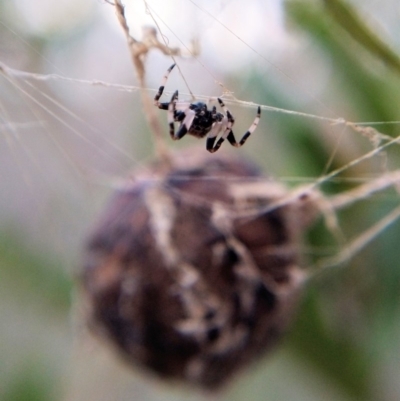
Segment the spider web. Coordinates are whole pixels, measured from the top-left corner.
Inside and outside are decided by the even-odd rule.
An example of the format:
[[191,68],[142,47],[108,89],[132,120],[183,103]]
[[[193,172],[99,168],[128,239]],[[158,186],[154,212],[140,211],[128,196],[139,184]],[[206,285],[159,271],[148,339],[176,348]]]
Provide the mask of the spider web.
[[[235,132],[240,136],[252,122],[257,105],[261,105],[262,115],[259,127],[240,150],[232,150],[253,159],[278,180],[287,184],[290,189],[285,203],[313,190],[322,192],[328,243],[304,245],[303,252],[314,267],[352,267],[355,256],[361,256],[372,243],[386,240],[392,244],[390,226],[399,225],[398,186],[400,178],[398,147],[400,139],[400,112],[387,111],[387,119],[377,122],[373,111],[360,112],[352,103],[360,98],[349,96],[344,89],[330,84],[330,74],[335,77],[335,64],[321,56],[307,37],[284,31],[282,3],[271,5],[249,4],[246,10],[235,1],[203,2],[187,0],[174,3],[168,9],[153,1],[126,5],[128,22],[133,36],[140,38],[143,21],[158,26],[160,39],[167,45],[180,47],[188,56],[175,58],[180,69],[170,75],[162,100],[166,101],[179,88],[180,98],[205,100],[221,96],[236,118]],[[145,167],[147,161],[154,157],[152,138],[142,114],[140,85],[136,84],[125,41],[111,6],[98,0],[81,18],[85,21],[89,12],[94,19],[90,31],[74,37],[62,33],[43,47],[37,47],[31,37],[40,34],[23,18],[23,2],[16,3],[21,14],[14,20],[9,17],[0,20],[0,28],[13,45],[2,44],[0,71],[0,130],[3,195],[0,201],[0,215],[4,226],[23,234],[37,246],[55,253],[68,266],[77,265],[83,239],[110,192],[132,169]],[[149,52],[146,62],[146,91],[151,98],[155,95],[162,77],[173,60],[156,51]],[[168,139],[166,113],[160,111],[159,116],[169,149],[196,145],[205,152],[205,143],[189,137],[173,143]],[[196,58],[190,57],[191,39],[198,37],[202,50]],[[390,22],[386,38],[395,46],[395,24]],[[316,146],[317,151],[302,155],[295,146],[305,147]],[[386,74],[385,68],[365,54],[365,59]],[[379,15],[372,6],[364,12],[388,18],[384,8]],[[238,8],[248,24],[236,24]],[[312,140],[305,145],[302,130],[308,130]],[[318,165],[309,159],[313,153],[320,158]],[[227,141],[219,151],[230,152]],[[265,18],[270,22],[271,28],[265,28]],[[177,18],[177,8],[184,17]],[[394,80],[379,84],[389,86]],[[388,97],[394,95],[388,87]]]
[[[97,182],[125,175],[128,170],[143,165],[141,153],[151,155],[148,143],[145,151],[141,151],[139,140],[134,139],[136,127],[132,129],[132,116],[136,117],[141,106],[137,98],[139,86],[92,78],[86,79],[78,72],[77,78],[66,74],[56,61],[46,60],[45,55],[39,52],[51,73],[37,73],[13,68],[3,61],[1,67],[5,97],[1,100],[2,131],[8,165],[5,171],[12,172],[17,177],[8,176],[10,183],[24,182],[19,191],[31,191],[32,198],[17,192],[13,196],[26,198],[28,204],[39,197],[34,192],[42,192],[35,187],[56,179],[47,164],[58,163],[61,158],[63,174],[75,176],[75,185],[94,188]],[[224,43],[246,54],[242,59],[246,58],[256,64],[260,78],[271,81],[277,76],[288,83],[290,92],[294,91],[313,106],[304,109],[321,111],[321,115],[306,111],[289,109],[261,103],[263,125],[250,141],[254,142],[267,130],[271,121],[279,113],[288,118],[307,120],[321,128],[321,135],[327,130],[332,146],[320,177],[315,179],[298,176],[289,178],[278,173],[278,180],[289,182],[305,181],[318,190],[325,182],[365,181],[366,194],[361,189],[352,192],[362,199],[375,192],[375,187],[384,189],[397,182],[382,156],[386,149],[397,145],[399,139],[378,130],[389,125],[399,127],[400,121],[353,122],[341,117],[345,111],[336,112],[315,93],[318,89],[307,88],[300,78],[295,77],[264,55],[265,50],[257,50],[261,45],[258,40],[254,46],[230,28],[226,10],[235,6],[231,3],[218,3],[214,9],[190,0],[184,3],[184,10],[197,24],[197,29],[206,43],[221,48]],[[227,105],[235,110],[236,118],[235,131],[243,133],[253,114],[246,109],[255,109],[259,102],[240,99],[241,95],[252,96],[241,89],[233,91],[223,81],[223,74],[215,75],[207,53],[194,59],[187,58],[178,60],[180,74],[170,76],[163,98],[168,99],[177,87],[184,88],[180,93],[181,98],[190,98],[194,93],[196,99],[203,100],[218,96],[222,97]],[[162,7],[165,17],[149,2],[145,2],[142,7],[161,31],[161,38],[167,44],[173,40],[190,55],[190,40],[196,32],[182,32],[178,30],[182,26],[171,23],[173,15]],[[169,63],[168,59],[159,54],[149,54],[147,65],[148,81],[152,83],[146,90],[152,98],[155,93],[165,69]],[[354,239],[354,243],[343,249],[336,259],[346,261],[396,219],[398,213],[394,213],[391,220],[382,227],[378,222],[376,233],[373,228]],[[367,138],[366,144],[356,145],[360,150],[341,165],[337,164],[332,169],[332,164],[341,152],[345,137],[353,137],[355,133]],[[79,110],[83,103],[91,105],[94,110],[84,107],[87,114],[99,109],[108,121],[104,124],[108,129],[99,126]],[[13,27],[2,22],[5,31],[29,51],[36,51]],[[360,175],[350,173],[358,166],[375,158],[380,159],[378,165]],[[120,55],[115,62],[117,70],[130,65]],[[110,112],[110,99],[118,97],[118,111]],[[64,175],[57,179],[61,186],[60,191],[65,192]],[[127,56],[122,40],[118,48],[121,54]],[[115,139],[121,131],[132,137],[125,138]],[[223,54],[218,61],[220,69],[225,67]],[[125,142],[131,141],[131,151],[126,151]],[[112,10],[103,6],[103,12],[113,15]],[[118,41],[118,33],[111,39],[111,32],[106,39]],[[40,152],[49,152],[44,163]],[[124,68],[125,79],[129,81],[129,72]],[[77,148],[86,148],[87,156]],[[132,14],[137,11],[128,3],[127,10],[132,7]],[[96,163],[107,167],[103,172]],[[352,203],[357,199],[355,195],[347,203]],[[272,134],[268,134],[268,141],[273,141]],[[211,43],[219,35],[218,43]],[[34,153],[39,144],[43,148]],[[80,104],[80,95],[86,99]],[[151,68],[156,64],[160,64],[160,68]],[[13,204],[12,197],[6,201]],[[251,156],[251,149],[245,153]],[[58,93],[64,94],[60,99]]]

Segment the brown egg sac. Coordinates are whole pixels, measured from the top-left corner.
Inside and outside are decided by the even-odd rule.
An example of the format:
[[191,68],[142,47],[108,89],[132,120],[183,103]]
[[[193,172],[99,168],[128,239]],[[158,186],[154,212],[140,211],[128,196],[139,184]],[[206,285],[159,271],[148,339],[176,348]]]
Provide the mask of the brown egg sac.
[[207,388],[216,388],[223,384],[236,372],[274,346],[293,318],[306,274],[299,266],[300,237],[315,215],[314,204],[308,195],[285,202],[289,192],[281,185],[263,176],[253,164],[245,160],[208,154],[197,149],[174,155],[172,166],[167,168],[154,165],[134,174],[113,196],[86,244],[82,283],[91,327],[114,343],[124,357],[135,365],[144,366],[161,377],[175,379]]

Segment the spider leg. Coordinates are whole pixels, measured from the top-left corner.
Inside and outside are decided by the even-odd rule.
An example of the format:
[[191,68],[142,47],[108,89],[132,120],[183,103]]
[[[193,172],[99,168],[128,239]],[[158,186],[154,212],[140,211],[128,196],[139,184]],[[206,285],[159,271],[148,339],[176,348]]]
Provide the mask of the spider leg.
[[217,113],[217,110],[215,106],[214,105],[211,111],[211,115],[213,116],[214,119]]
[[231,126],[232,127],[235,121],[232,115],[229,110],[226,106],[222,100],[223,99],[217,98],[218,101],[221,107],[225,113],[228,118],[228,120],[232,123]]
[[181,139],[186,133],[190,131],[190,128],[196,115],[195,111],[188,108],[184,113],[186,114],[184,119],[181,124],[176,134],[175,135],[176,139]]
[[169,129],[170,137],[174,140],[176,139],[175,134],[175,129],[174,125],[176,112],[176,107],[175,109],[177,98],[178,100],[178,91],[175,91],[171,98],[171,100],[169,104],[168,105],[168,117]]
[[[222,135],[218,140],[214,147],[210,149],[206,148],[212,153],[213,153],[217,151],[225,140],[229,136],[232,131],[232,126],[234,122],[234,121],[231,114],[227,109],[227,114],[223,119],[220,124],[221,124],[219,131],[223,130],[224,128],[224,131]],[[214,138],[213,142],[214,144],[214,142],[216,138]]]
[[[195,116],[195,112],[189,109],[188,104],[183,103],[178,103],[178,107],[183,110],[177,110],[178,95],[178,91],[175,91],[168,106],[168,120],[170,131],[169,129],[170,137],[174,140],[178,140],[182,138],[189,130]],[[174,122],[181,122],[180,126],[177,132],[175,134],[175,129]]]
[[[224,127],[226,127],[228,123],[228,121],[226,117],[224,117],[224,119],[220,121],[215,122],[215,123],[212,128],[208,135],[207,134],[206,149],[211,153],[213,153],[218,150],[221,145],[223,141],[219,145],[219,146],[214,147],[214,144],[216,139],[218,135]],[[221,139],[217,142],[219,143]]]
[[159,102],[159,100],[162,95],[168,78],[170,73],[175,66],[175,64],[174,64],[170,66],[164,76],[163,79],[162,83],[157,92],[154,98],[154,105],[164,110],[168,110],[168,107],[169,103],[163,103]]
[[168,110],[168,107],[170,102],[157,102],[159,103],[155,105],[158,106],[159,109],[164,110]]
[[184,111],[181,111],[176,109],[174,113],[174,120],[175,122],[179,122],[182,123],[182,122],[185,118],[186,115],[185,115]]
[[[260,106],[258,106],[257,113],[255,118],[252,124],[242,137],[239,142],[237,142],[231,128],[228,132],[228,126],[223,135],[220,139],[222,145],[223,140],[228,139],[231,145],[235,147],[239,147],[243,146],[246,141],[251,134],[255,131],[260,120],[261,110]],[[233,126],[234,120],[231,114],[224,104],[221,99],[217,98],[221,106],[226,113],[228,118],[232,123],[231,127]],[[216,147],[219,146],[217,142]]]

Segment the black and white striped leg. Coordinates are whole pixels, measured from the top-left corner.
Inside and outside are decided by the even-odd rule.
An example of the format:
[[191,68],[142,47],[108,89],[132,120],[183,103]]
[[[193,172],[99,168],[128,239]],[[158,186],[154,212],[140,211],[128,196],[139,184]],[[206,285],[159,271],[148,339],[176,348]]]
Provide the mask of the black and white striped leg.
[[192,110],[188,108],[184,113],[185,117],[182,122],[176,134],[174,139],[178,140],[180,139],[189,131],[194,119],[196,115],[195,111]]
[[[233,147],[239,147],[243,146],[246,141],[249,137],[256,129],[260,119],[261,111],[260,105],[258,106],[257,113],[255,118],[252,124],[242,137],[239,142],[237,142],[234,135],[232,130],[227,128],[223,135],[217,143],[215,147],[217,151],[218,149],[226,138]],[[229,111],[222,101],[222,100],[218,98],[220,104],[227,116],[229,121],[231,122],[231,128],[234,123],[234,119]]]
[[168,109],[170,102],[159,102],[157,105],[159,109],[164,110],[168,110]]
[[175,136],[175,129],[174,125],[175,119],[174,117],[176,113],[176,107],[175,109],[177,98],[178,100],[178,91],[175,91],[171,98],[171,100],[168,106],[168,116],[169,130],[170,136],[173,140],[177,139]]
[[222,100],[223,99],[217,98],[218,101],[221,107],[225,113],[228,119],[231,123],[231,125],[232,127],[235,121],[232,115],[229,110],[226,106]]
[[[174,140],[178,140],[182,138],[189,131],[195,117],[195,112],[189,108],[190,103],[182,102],[178,102],[178,91],[175,91],[168,106],[168,117],[169,129],[170,137]],[[175,122],[180,122],[180,126],[177,132],[175,134]],[[179,108],[177,111],[177,107]]]
[[226,128],[228,121],[226,117],[224,117],[224,119],[215,123],[212,129],[207,136],[206,147],[206,148],[209,152],[213,153],[218,149],[214,150],[214,144],[216,140],[219,133],[225,128]]
[[239,147],[243,146],[246,141],[250,136],[256,129],[260,120],[261,110],[260,106],[258,106],[257,113],[255,118],[252,124],[242,137],[239,142],[237,142],[232,131],[231,131],[227,137],[228,140],[232,146]]
[[163,103],[159,102],[159,98],[160,99],[162,95],[168,78],[170,73],[175,66],[175,64],[174,64],[170,66],[164,76],[163,79],[162,83],[157,92],[154,98],[154,105],[155,105],[161,109],[166,110],[168,110],[168,103]]
[[232,132],[231,127],[231,123],[228,119],[227,127],[225,123],[225,125],[226,127],[224,131],[222,136],[220,137],[215,145],[210,151],[212,153],[216,152],[221,146],[222,144],[225,140]]
[[[218,139],[217,143],[211,148],[209,149],[207,146],[207,150],[208,150],[212,153],[216,152],[221,146],[222,144],[232,131],[232,127],[235,121],[232,115],[223,102],[219,97],[218,101],[221,106],[226,114],[226,115],[222,121],[222,125],[220,129],[220,130],[224,129],[222,136]],[[215,139],[217,138],[214,138],[213,145],[214,145]]]

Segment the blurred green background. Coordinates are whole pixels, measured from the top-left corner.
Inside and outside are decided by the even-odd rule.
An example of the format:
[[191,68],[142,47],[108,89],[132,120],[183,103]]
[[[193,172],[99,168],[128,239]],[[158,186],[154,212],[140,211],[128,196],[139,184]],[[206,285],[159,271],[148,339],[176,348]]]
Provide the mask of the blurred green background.
[[[126,45],[111,6],[99,0],[86,1],[0,0],[0,62],[13,69],[46,75],[44,80],[11,72],[0,75],[0,399],[6,401],[85,400],[169,400],[214,398],[193,391],[159,383],[123,366],[103,344],[99,344],[85,333],[75,282],[85,237],[117,180],[152,157],[151,135],[142,116],[139,92],[92,84],[94,80],[127,85],[136,85]],[[220,95],[219,80],[241,100],[320,116],[362,122],[400,121],[400,6],[398,1],[331,0],[248,2],[222,0],[199,3],[176,0],[167,8],[154,1],[148,3],[172,46],[188,46],[194,34],[201,42],[200,64],[190,58],[179,63],[193,93],[209,96]],[[292,329],[278,349],[249,370],[218,397],[228,400],[371,400],[394,401],[400,399],[400,246],[400,223],[396,221],[361,252],[341,266],[319,274],[310,283]],[[291,187],[312,181],[374,149],[374,141],[341,125],[332,125],[322,120],[264,110],[259,129],[239,152],[255,160],[263,169]],[[356,237],[398,205],[398,192],[390,188],[338,213],[340,225],[347,240]],[[345,171],[319,188],[327,195],[340,192],[399,167],[399,149],[396,145]],[[304,264],[312,264],[343,249],[319,220],[308,234],[303,248]],[[147,60],[148,87],[155,90],[171,60],[154,51]],[[236,132],[246,131],[255,111],[234,103],[229,106],[236,118]],[[373,125],[381,132],[392,137],[400,136],[400,123]],[[186,89],[178,73],[169,78],[168,89]],[[176,143],[167,142],[173,149],[197,144],[192,138]],[[128,19],[134,35],[140,36],[139,19]],[[146,14],[142,2],[125,1],[134,10]],[[56,78],[49,73],[84,81],[79,82]],[[166,115],[160,112],[160,120],[166,126]],[[198,151],[206,151],[202,141]],[[231,151],[226,144],[220,151]]]

